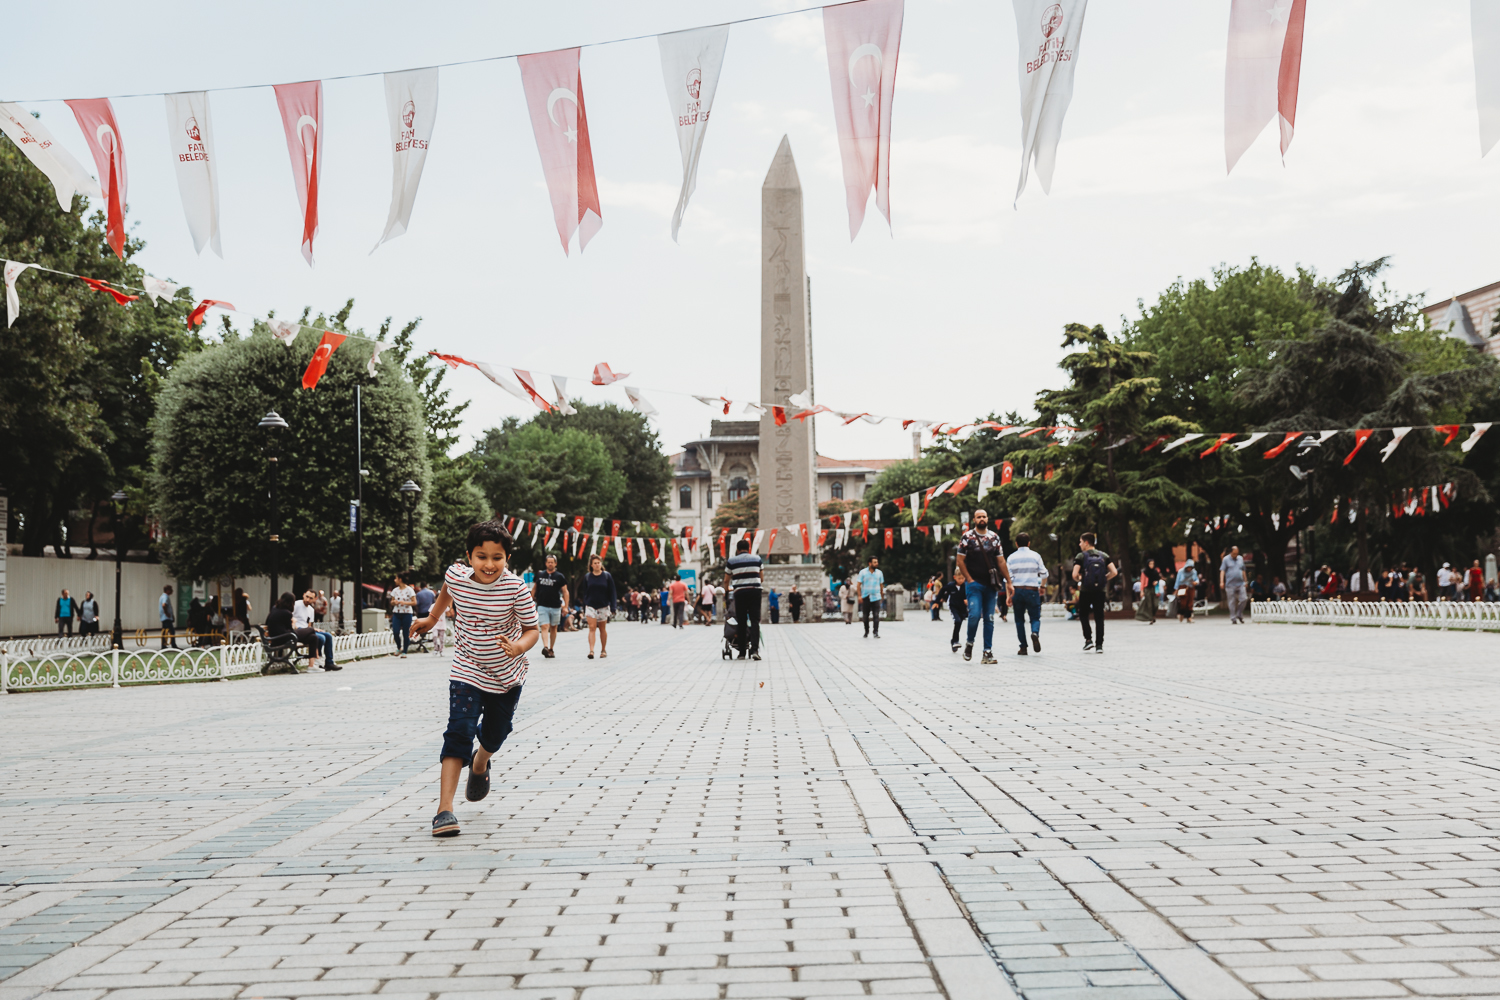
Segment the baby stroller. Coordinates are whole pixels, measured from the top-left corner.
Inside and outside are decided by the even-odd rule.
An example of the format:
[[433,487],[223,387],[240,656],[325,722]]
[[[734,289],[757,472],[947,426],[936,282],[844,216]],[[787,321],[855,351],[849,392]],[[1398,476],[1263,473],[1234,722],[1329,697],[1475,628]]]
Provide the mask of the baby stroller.
[[[723,641],[722,658],[726,660],[734,659],[737,652],[735,642],[737,635],[737,620],[731,615],[726,617],[723,628]],[[759,633],[760,627],[758,622],[754,626],[757,632],[757,646],[761,637]]]

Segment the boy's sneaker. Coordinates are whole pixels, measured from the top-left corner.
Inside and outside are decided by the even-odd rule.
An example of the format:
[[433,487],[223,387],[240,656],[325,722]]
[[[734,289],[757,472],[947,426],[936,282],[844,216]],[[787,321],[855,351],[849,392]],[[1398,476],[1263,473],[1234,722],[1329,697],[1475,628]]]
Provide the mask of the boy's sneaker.
[[477,802],[482,800],[489,794],[490,788],[491,769],[493,764],[492,758],[487,764],[487,770],[481,774],[475,774],[471,762],[468,779],[466,785],[466,799],[471,802]]
[[990,650],[985,650],[982,655],[981,662],[982,665],[988,665],[997,664],[997,661]]
[[454,813],[450,811],[442,811],[435,816],[432,822],[432,836],[437,837],[448,837],[457,836],[460,831],[458,821]]
[[1093,639],[1085,639],[1083,650],[1085,652],[1091,651],[1094,647]]
[[951,645],[952,652],[957,653],[959,649],[959,644],[955,643]]
[[972,659],[972,650],[973,646],[972,643],[967,643],[964,648],[964,660],[968,661]]
[[1097,645],[1095,648],[1095,652],[1099,654],[1103,654],[1104,652],[1102,645]]

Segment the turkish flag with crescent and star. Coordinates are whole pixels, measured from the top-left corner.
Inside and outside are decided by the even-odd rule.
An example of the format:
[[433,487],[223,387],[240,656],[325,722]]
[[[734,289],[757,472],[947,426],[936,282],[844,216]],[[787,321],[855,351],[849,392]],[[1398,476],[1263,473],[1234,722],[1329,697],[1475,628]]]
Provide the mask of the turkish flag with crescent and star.
[[123,261],[124,228],[123,215],[127,204],[128,180],[122,139],[109,99],[66,100],[75,116],[99,171],[99,181],[105,203],[107,240],[111,247]]
[[892,108],[905,0],[864,0],[822,8],[834,110],[848,204],[851,242],[861,228],[870,192],[874,189],[876,206],[890,223],[889,188],[889,164]]
[[283,122],[294,181],[303,215],[302,254],[309,264],[313,264],[313,243],[318,231],[318,195],[324,133],[322,116],[323,108],[321,80],[275,86],[274,91]]
[[346,338],[345,334],[329,331],[325,331],[303,376],[302,387],[307,390],[312,390],[326,370],[331,355]]
[[559,235],[566,255],[575,230],[578,234],[580,253],[602,226],[602,215],[595,178],[579,64],[579,48],[573,48],[519,56],[517,60]]
[[1270,120],[1276,118],[1280,128],[1280,149],[1283,159],[1293,137],[1303,38],[1305,0],[1232,0],[1226,57],[1225,94],[1225,139],[1226,173],[1230,172]]

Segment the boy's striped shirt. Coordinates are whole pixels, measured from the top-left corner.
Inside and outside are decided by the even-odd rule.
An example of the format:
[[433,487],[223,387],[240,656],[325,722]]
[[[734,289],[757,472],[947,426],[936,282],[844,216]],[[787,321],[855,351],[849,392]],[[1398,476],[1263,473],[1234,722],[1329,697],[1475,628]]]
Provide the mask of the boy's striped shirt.
[[457,618],[455,652],[449,678],[490,692],[502,693],[525,683],[528,666],[525,656],[509,657],[497,641],[500,635],[517,641],[525,628],[537,628],[538,620],[535,604],[523,580],[509,569],[494,583],[486,585],[474,580],[472,568],[455,564],[446,572],[444,584],[453,602]]

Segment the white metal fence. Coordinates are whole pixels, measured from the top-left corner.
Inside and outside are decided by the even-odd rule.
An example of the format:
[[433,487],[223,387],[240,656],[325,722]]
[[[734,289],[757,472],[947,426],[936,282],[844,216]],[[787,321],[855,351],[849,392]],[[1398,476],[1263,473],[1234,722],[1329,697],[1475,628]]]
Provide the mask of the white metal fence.
[[1291,623],[1500,631],[1500,604],[1479,602],[1418,602],[1298,601],[1256,602],[1252,607],[1251,620],[1258,623]]
[[[0,649],[0,693],[81,687],[216,680],[259,674],[268,659],[259,643],[242,643],[203,648],[117,650],[107,649],[48,649],[24,651],[7,646]],[[389,630],[334,636],[336,663],[396,653],[394,638]]]

